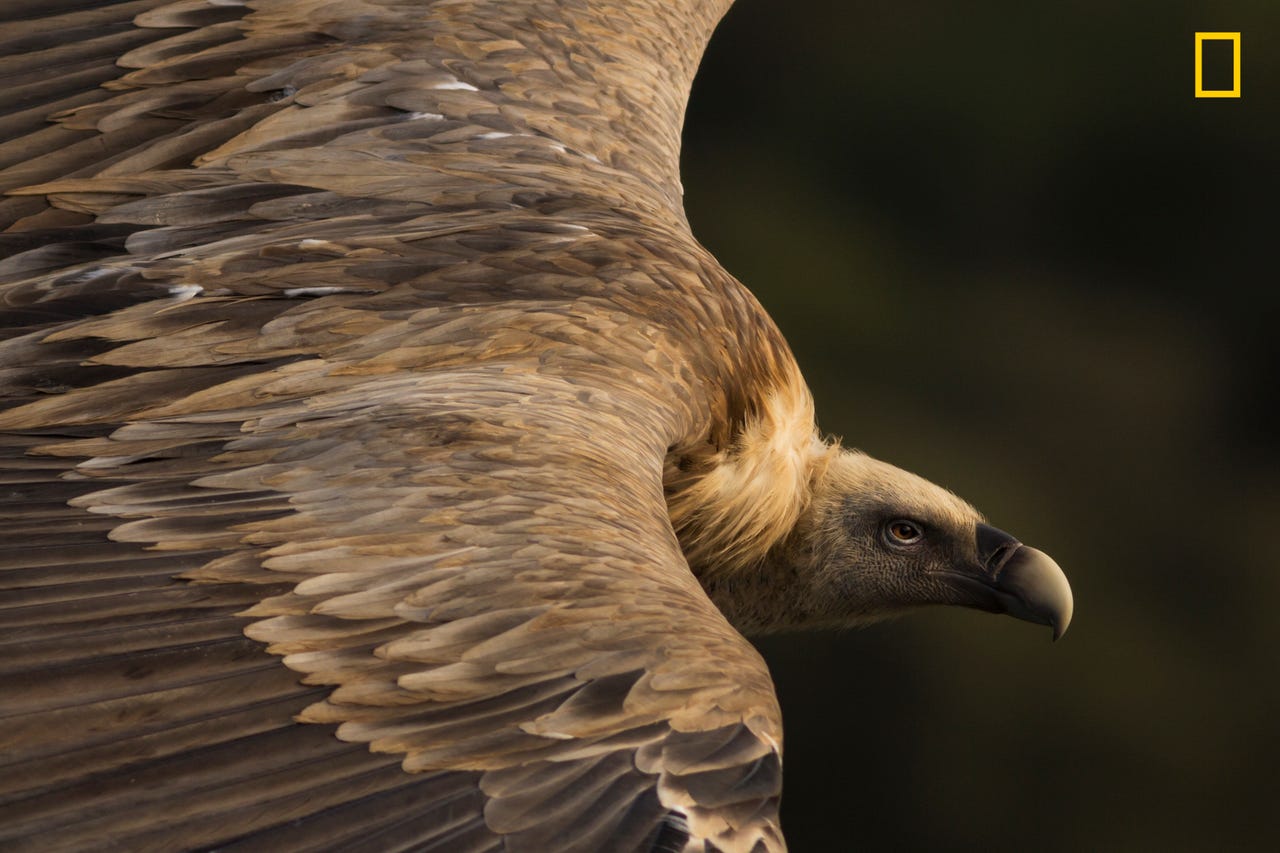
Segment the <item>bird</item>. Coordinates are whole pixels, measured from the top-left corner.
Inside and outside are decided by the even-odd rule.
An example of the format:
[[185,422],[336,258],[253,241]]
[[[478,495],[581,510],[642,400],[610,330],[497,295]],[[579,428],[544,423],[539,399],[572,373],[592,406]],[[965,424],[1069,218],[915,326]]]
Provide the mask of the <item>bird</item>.
[[694,239],[681,202],[679,137],[692,78],[727,0],[8,0],[0,24],[0,331],[0,846],[7,850],[781,851],[782,719],[767,666],[748,638],[783,631],[853,627],[927,606],[963,605],[1066,630],[1074,604],[1063,570],[946,489],[825,436],[815,425],[814,402],[784,338],[755,298]]

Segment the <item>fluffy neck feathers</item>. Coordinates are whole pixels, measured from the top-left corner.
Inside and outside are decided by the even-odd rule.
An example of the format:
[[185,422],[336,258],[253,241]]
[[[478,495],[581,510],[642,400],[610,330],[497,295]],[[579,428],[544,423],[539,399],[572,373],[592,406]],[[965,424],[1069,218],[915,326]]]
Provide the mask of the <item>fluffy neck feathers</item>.
[[705,581],[762,560],[773,547],[790,534],[811,499],[815,484],[839,449],[823,441],[816,433],[812,397],[801,379],[784,385],[764,396],[758,411],[744,421],[732,445],[695,461],[686,456],[668,468],[667,485],[669,514],[694,573]]

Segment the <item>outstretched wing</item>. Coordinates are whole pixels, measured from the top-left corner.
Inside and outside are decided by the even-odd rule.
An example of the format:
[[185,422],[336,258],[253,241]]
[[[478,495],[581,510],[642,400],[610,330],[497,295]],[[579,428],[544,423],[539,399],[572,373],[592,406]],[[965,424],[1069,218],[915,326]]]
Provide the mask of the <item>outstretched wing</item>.
[[779,716],[764,662],[718,613],[690,573],[671,528],[661,487],[671,448],[718,440],[746,392],[730,387],[728,352],[743,353],[747,370],[779,357],[751,301],[689,237],[679,213],[674,147],[688,79],[717,12],[666,4],[397,3],[366,0],[17,2],[2,28],[9,101],[1,151],[6,258],[1,264],[0,559],[0,839],[6,848],[582,850],[778,850]]

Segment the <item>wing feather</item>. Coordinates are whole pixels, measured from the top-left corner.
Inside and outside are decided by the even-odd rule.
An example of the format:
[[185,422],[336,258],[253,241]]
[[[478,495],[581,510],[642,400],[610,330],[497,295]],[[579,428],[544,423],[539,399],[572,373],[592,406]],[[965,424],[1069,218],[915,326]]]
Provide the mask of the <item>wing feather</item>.
[[15,110],[0,118],[5,260],[0,265],[0,499],[6,506],[0,555],[0,844],[17,849],[127,848],[521,850],[777,849],[780,717],[761,658],[722,618],[689,571],[668,517],[662,477],[672,448],[721,442],[753,398],[790,356],[753,301],[689,236],[679,204],[676,145],[689,78],[720,8],[675,4],[566,4],[254,2],[17,2],[0,30],[63,69],[45,80],[4,59]]

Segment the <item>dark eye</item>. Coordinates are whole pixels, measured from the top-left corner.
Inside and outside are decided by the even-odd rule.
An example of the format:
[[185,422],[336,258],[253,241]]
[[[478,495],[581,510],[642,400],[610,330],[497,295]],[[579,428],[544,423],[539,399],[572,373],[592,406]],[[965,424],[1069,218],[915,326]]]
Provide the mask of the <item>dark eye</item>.
[[884,538],[890,545],[899,546],[912,546],[922,540],[924,534],[922,525],[908,519],[898,519],[890,522],[884,527]]

